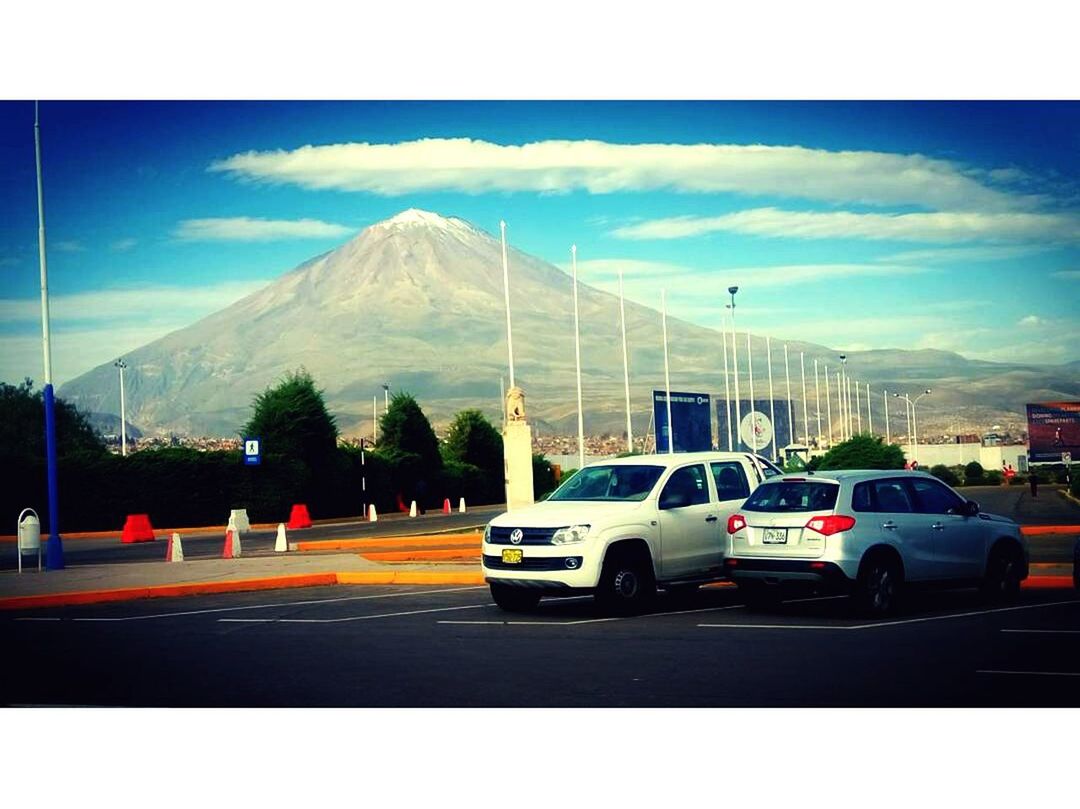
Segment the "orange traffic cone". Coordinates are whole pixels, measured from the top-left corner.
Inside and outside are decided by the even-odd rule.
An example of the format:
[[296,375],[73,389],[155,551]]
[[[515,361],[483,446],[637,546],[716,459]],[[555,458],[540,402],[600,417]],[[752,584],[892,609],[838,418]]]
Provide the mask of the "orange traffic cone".
[[445,514],[451,514],[451,508],[450,501],[448,498],[444,500],[442,511]]
[[233,538],[234,536],[232,529],[226,531],[222,557],[224,559],[230,559],[234,558],[233,548],[234,544]]

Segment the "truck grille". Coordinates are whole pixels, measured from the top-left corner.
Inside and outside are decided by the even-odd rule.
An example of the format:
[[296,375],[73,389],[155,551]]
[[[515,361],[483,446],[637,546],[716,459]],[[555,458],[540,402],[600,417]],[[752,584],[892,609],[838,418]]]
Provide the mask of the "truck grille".
[[[552,537],[557,529],[553,528],[521,528],[524,536],[520,545],[550,545]],[[490,534],[489,543],[503,545],[511,545],[510,536],[515,529],[511,527],[496,527],[492,526]]]

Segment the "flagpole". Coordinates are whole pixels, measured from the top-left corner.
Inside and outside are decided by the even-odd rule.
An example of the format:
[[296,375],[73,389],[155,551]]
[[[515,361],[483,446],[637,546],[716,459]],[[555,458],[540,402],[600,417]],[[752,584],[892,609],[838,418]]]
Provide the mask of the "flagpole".
[[576,381],[577,385],[577,408],[579,459],[579,470],[585,466],[584,452],[583,416],[581,382],[580,344],[578,293],[576,258],[577,249],[576,245],[572,245],[571,249],[573,273],[573,288],[575,339]]
[[831,409],[831,397],[829,379],[828,368],[827,363],[824,367],[824,375],[826,390],[827,419],[829,439],[829,446],[831,450],[833,443],[833,427]]
[[844,417],[843,406],[842,377],[841,370],[835,373],[838,401],[838,416],[840,420],[840,439],[842,443],[845,439]]
[[738,286],[731,286],[728,290],[731,297],[730,309],[731,313],[732,348],[735,402],[735,449],[738,450],[741,444],[741,405],[739,381],[739,374],[737,352],[737,336],[735,320],[735,295],[738,290]]
[[792,406],[792,399],[790,375],[788,348],[786,342],[784,345],[784,355],[786,382],[787,396],[788,425],[789,435],[788,434],[789,443],[794,443],[794,426]]
[[671,396],[666,318],[666,290],[661,289],[662,315],[662,323],[664,354],[665,376],[666,410],[668,433],[668,454],[674,454],[674,434],[671,411]]
[[868,434],[873,435],[872,421],[871,398],[870,387],[868,383],[866,385],[866,397],[868,416]]
[[819,373],[818,368],[818,359],[815,358],[814,363],[815,406],[816,418],[817,425],[816,430],[816,442],[819,449],[822,436],[821,427]]
[[808,448],[809,446],[808,414],[807,407],[806,382],[804,356],[804,352],[800,352],[800,364],[802,388],[802,396],[804,423],[804,437]]
[[628,367],[628,357],[626,331],[623,282],[623,274],[620,268],[619,277],[620,319],[621,325],[624,366],[624,383],[626,406],[626,423],[628,452],[633,452],[633,443],[630,398]]
[[515,381],[513,355],[509,286],[506,234],[506,221],[500,220],[503,271],[504,279],[504,291],[507,331],[507,341],[509,364],[510,388],[516,387]]
[[883,390],[884,413],[885,417],[886,440],[886,444],[891,444],[891,439],[888,408],[888,395],[887,390]]
[[752,349],[751,334],[748,329],[747,334],[747,359],[749,383],[749,394],[750,416],[751,433],[753,437],[753,442],[751,446],[751,451],[755,453],[758,451],[757,445],[757,430],[756,432],[757,421],[755,416],[756,410],[756,405],[754,391],[752,364]]
[[767,335],[766,339],[770,406],[770,417],[772,428],[772,442],[773,450],[772,457],[774,462],[778,460],[778,456],[775,425],[775,411],[773,381],[771,354],[771,337]]
[[725,396],[725,405],[727,425],[728,451],[733,451],[732,414],[731,407],[730,375],[727,342],[727,331],[726,324],[722,315],[721,331],[723,340],[724,366]]
[[862,424],[860,398],[860,387],[856,379],[853,383],[853,385],[855,392],[855,409],[857,421],[857,430],[860,435],[862,432]]
[[55,401],[52,380],[50,327],[50,311],[48,295],[46,248],[40,132],[38,104],[35,100],[35,116],[34,129],[39,227],[39,253],[44,369],[44,381],[43,396],[45,423],[49,534],[46,544],[46,570],[60,570],[65,568],[62,541],[59,530],[57,455],[55,421]]

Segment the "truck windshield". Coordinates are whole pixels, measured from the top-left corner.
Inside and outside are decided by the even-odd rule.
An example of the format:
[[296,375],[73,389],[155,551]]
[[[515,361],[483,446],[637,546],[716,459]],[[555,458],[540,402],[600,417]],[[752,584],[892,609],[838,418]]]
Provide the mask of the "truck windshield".
[[809,512],[829,510],[833,509],[836,503],[839,487],[836,483],[830,483],[814,481],[786,481],[774,479],[764,483],[754,490],[743,505],[743,510],[762,512]]
[[565,482],[548,498],[552,501],[640,501],[645,499],[653,488],[665,467],[649,465],[605,465],[586,467],[578,472]]

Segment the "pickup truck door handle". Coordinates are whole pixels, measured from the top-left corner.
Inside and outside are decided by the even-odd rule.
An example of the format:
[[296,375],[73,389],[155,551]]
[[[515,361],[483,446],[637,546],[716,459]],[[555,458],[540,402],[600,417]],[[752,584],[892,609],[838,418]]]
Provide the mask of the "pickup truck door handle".
[[706,523],[707,522],[711,522],[709,523],[716,522],[719,518],[715,515],[710,515],[705,518]]
[[943,523],[939,522],[934,522],[936,523],[931,524],[930,528],[937,531],[944,530],[945,527]]
[[883,523],[881,528],[888,530],[896,530],[897,526],[894,522],[890,520]]

